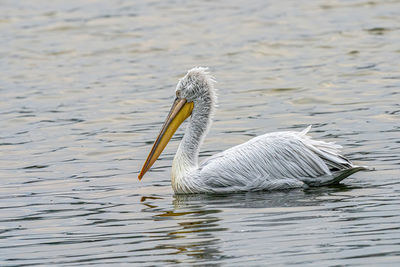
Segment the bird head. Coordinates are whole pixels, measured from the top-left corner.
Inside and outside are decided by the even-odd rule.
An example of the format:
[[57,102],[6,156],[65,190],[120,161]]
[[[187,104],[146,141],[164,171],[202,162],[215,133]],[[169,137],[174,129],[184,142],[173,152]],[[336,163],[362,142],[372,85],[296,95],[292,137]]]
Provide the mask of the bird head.
[[184,77],[180,79],[176,87],[176,97],[180,99],[185,99],[189,102],[210,102],[212,107],[215,105],[217,100],[216,93],[214,86],[215,81],[213,77],[209,73],[207,68],[200,67],[196,67],[188,71]]
[[152,148],[146,160],[138,177],[139,181],[150,168],[160,155],[175,132],[184,120],[191,116],[194,109],[197,114],[211,114],[216,104],[217,99],[215,90],[213,85],[215,81],[207,71],[207,68],[196,67],[190,70],[187,73],[178,83],[176,89],[176,97],[170,111]]

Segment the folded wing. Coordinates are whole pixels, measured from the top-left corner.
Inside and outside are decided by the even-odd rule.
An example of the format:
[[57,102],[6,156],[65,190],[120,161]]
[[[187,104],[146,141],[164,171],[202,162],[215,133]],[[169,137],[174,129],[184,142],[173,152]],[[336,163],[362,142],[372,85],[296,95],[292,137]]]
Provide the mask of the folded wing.
[[[209,158],[200,164],[198,172],[206,185],[213,191],[224,191],[223,187],[228,191],[236,191],[256,189],[263,190],[268,189],[291,188],[304,186],[304,184],[312,185],[320,185],[338,182],[358,170],[355,168],[361,168],[354,165],[339,153],[340,146],[333,143],[318,141],[312,139],[306,135],[310,128],[310,126],[302,132],[280,132],[267,134],[254,138],[243,144],[231,148],[223,152],[217,154]],[[336,178],[340,176],[340,180]]]

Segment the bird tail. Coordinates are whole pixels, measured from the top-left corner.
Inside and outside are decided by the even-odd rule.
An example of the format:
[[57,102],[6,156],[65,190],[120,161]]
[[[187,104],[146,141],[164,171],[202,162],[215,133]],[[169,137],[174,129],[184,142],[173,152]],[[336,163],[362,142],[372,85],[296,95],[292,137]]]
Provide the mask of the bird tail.
[[301,179],[304,183],[311,187],[323,186],[337,184],[349,176],[359,171],[370,171],[375,170],[364,166],[353,166],[353,167],[338,171],[334,172],[330,175],[326,175],[314,178],[311,178]]

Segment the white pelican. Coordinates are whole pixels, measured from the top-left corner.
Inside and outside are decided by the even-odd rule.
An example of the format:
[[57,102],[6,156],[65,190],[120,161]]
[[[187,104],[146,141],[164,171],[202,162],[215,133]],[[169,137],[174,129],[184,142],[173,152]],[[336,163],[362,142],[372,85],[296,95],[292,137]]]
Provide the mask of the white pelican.
[[252,191],[295,188],[327,185],[337,183],[352,174],[366,168],[355,165],[339,153],[340,145],[314,140],[307,136],[310,126],[301,132],[292,131],[269,133],[254,138],[244,143],[210,157],[199,164],[198,159],[199,149],[210,127],[217,100],[213,77],[208,73],[206,68],[192,68],[178,83],[176,89],[176,99],[138,177],[139,181],[157,159],[181,123],[190,116],[190,119],[173,161],[172,166],[172,187],[176,193],[222,193],[244,191]]

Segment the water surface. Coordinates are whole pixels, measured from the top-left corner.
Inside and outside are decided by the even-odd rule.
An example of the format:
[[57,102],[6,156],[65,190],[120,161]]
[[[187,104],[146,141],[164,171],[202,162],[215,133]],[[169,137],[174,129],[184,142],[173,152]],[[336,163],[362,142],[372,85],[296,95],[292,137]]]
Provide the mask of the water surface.
[[[400,46],[400,1],[251,1],[244,5],[242,1],[99,1],[2,1],[0,17],[0,96],[0,266],[56,265],[62,266],[114,264],[131,266],[188,264],[227,265],[306,265],[321,266],[394,265],[400,263],[400,133]],[[342,144],[344,154],[359,164],[373,166],[377,171],[354,174],[338,186],[313,189],[211,196],[175,196],[170,186],[170,166],[183,131],[179,130],[159,160],[140,182],[136,178],[173,100],[176,81],[194,66],[208,66],[218,82],[219,106],[213,126],[202,149],[201,159],[266,132],[285,130],[301,130],[312,124],[311,136]]]

